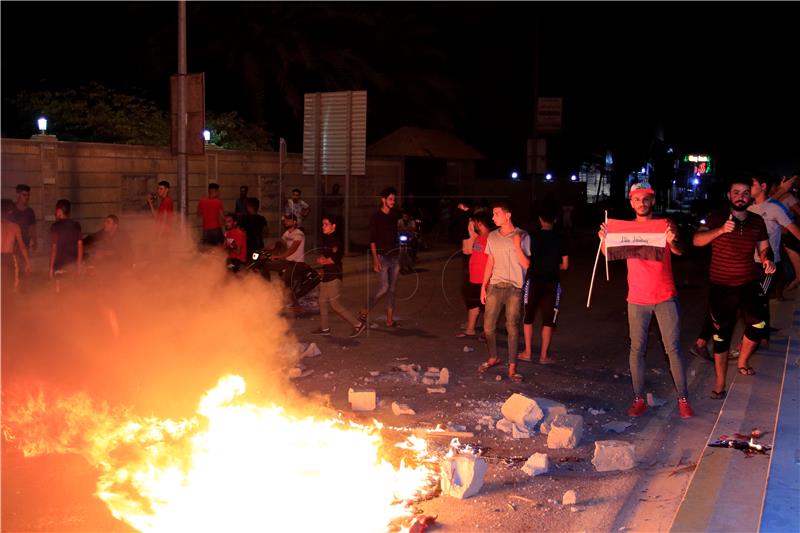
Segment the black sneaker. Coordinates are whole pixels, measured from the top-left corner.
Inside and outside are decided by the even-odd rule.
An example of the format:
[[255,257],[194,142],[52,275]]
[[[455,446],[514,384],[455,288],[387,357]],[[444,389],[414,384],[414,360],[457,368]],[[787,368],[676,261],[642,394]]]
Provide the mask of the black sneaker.
[[319,328],[317,329],[312,331],[311,333],[315,335],[326,336],[330,336],[331,334],[331,329],[329,328],[321,329],[323,328]]
[[354,338],[361,334],[366,328],[366,324],[364,321],[360,322],[358,326],[354,326],[352,331],[350,335],[349,336],[350,338]]

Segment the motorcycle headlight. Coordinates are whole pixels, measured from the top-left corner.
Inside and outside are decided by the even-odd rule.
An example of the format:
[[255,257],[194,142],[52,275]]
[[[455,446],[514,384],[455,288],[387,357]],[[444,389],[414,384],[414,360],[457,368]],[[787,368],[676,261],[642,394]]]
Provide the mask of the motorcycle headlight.
[[252,260],[257,261],[260,255],[259,252],[253,252],[252,255]]
[[399,237],[400,242],[407,242],[408,240],[408,235],[404,234],[401,234]]

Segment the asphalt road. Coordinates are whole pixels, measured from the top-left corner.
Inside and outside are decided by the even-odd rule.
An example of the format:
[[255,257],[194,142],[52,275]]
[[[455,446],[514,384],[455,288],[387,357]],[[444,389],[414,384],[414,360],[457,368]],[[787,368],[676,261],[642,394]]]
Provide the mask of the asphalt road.
[[[436,424],[462,425],[476,436],[465,441],[485,447],[489,468],[482,492],[464,501],[441,496],[418,505],[424,512],[438,516],[438,531],[617,531],[621,528],[657,531],[668,528],[692,469],[680,468],[697,460],[721,405],[707,398],[713,372],[709,363],[687,357],[690,392],[697,416],[690,420],[680,420],[667,361],[654,320],[647,356],[648,390],[668,401],[664,407],[650,410],[640,419],[629,419],[625,413],[632,397],[628,365],[625,267],[621,262],[611,263],[610,282],[603,280],[601,263],[590,310],[585,306],[597,239],[590,231],[573,238],[570,269],[563,277],[564,294],[551,352],[558,364],[547,366],[521,362],[519,370],[526,378],[520,385],[509,382],[502,364],[480,377],[475,370],[486,357],[485,346],[475,341],[454,338],[466,318],[460,295],[460,261],[439,260],[420,263],[419,273],[401,276],[396,313],[400,327],[387,330],[373,314],[374,327],[355,340],[348,339],[349,326],[333,316],[333,337],[315,338],[309,333],[319,325],[316,315],[288,320],[299,341],[319,343],[323,356],[302,361],[313,373],[294,382],[301,393],[328,399],[330,406],[348,413],[347,392],[350,387],[374,387],[382,403],[376,411],[360,418],[410,427],[431,427]],[[93,495],[96,473],[77,455],[51,455],[26,459],[4,440],[2,479],[2,531],[130,531],[129,527],[114,519]],[[517,441],[494,429],[473,429],[482,415],[499,418],[502,402],[514,392],[549,398],[564,403],[572,413],[584,415],[584,437],[575,450],[547,450],[545,435]],[[698,330],[705,310],[705,265],[703,252],[693,251],[673,262],[683,312],[682,341],[687,349]],[[598,474],[591,464],[595,440],[617,439],[635,443],[639,463],[636,470]],[[425,385],[414,383],[392,368],[402,363],[449,368],[452,378],[445,394],[427,394]],[[376,282],[374,275],[363,272],[345,276],[343,303],[356,312]],[[549,453],[550,473],[530,479],[513,459],[526,458],[534,452]],[[629,421],[633,424],[621,435],[605,433],[600,425],[613,420]],[[389,407],[393,400],[408,404],[418,413],[412,417],[396,417]],[[557,503],[568,488],[578,491],[578,505],[565,507]],[[505,335],[499,336],[500,357],[505,357]],[[443,451],[448,441],[436,441],[434,447]],[[602,415],[590,415],[587,409],[604,410]],[[538,325],[534,337],[534,350],[538,349]],[[14,377],[5,372],[4,383]]]

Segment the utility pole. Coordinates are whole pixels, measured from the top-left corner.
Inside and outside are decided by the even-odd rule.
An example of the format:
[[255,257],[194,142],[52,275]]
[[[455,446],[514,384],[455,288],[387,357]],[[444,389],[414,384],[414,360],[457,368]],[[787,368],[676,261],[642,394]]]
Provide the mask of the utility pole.
[[186,45],[186,0],[178,0],[178,79],[177,120],[178,152],[177,161],[178,165],[177,172],[177,177],[179,193],[179,207],[181,214],[181,232],[185,232],[188,216],[188,190],[187,153],[187,126],[186,91],[187,58]]

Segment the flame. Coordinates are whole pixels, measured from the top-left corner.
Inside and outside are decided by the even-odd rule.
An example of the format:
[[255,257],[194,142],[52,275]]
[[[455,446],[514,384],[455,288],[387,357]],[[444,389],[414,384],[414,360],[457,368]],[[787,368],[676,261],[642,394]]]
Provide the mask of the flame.
[[258,406],[243,401],[246,385],[243,377],[228,375],[202,397],[195,417],[177,421],[132,416],[127,410],[112,410],[106,405],[95,405],[85,393],[48,404],[42,394],[10,413],[5,420],[4,436],[17,444],[26,456],[48,453],[81,453],[101,472],[97,485],[97,496],[106,503],[113,516],[144,532],[291,530],[312,531],[334,530],[381,531],[412,513],[410,503],[435,484],[435,460],[428,455],[426,440],[412,437],[397,445],[403,458],[396,465],[385,458],[386,451],[379,424],[367,427],[335,420],[293,417],[277,405]]

